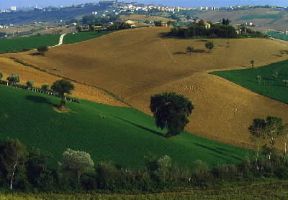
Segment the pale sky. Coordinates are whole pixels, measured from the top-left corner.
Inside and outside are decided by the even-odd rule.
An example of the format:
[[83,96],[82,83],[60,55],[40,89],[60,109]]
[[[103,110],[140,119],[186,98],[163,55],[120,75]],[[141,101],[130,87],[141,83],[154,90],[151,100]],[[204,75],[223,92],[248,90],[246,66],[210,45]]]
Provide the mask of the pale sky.
[[[275,5],[288,6],[288,0],[137,0],[136,1],[144,3],[154,3],[167,5],[180,6],[218,6],[241,5]],[[82,3],[89,2],[96,2],[99,0],[0,0],[0,8],[9,8],[10,6],[25,7],[29,7],[37,5],[40,6],[47,6],[52,5],[56,6],[63,5],[69,5]],[[131,0],[131,1],[135,1],[135,0]]]

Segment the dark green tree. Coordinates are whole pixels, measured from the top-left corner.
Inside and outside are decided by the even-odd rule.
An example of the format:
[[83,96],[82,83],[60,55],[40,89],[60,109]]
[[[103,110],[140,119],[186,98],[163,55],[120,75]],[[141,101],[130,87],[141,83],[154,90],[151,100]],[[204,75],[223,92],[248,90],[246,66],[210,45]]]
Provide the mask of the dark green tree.
[[3,76],[3,75],[0,71],[0,80],[2,80]]
[[210,51],[214,48],[214,43],[210,41],[208,41],[205,43],[205,47]]
[[41,86],[41,90],[44,92],[48,92],[50,88],[48,84],[44,84]]
[[[263,140],[267,142],[268,142],[269,147],[272,151],[274,148],[275,142],[277,137],[281,135],[285,134],[286,128],[286,126],[281,118],[270,116],[269,116],[265,119],[254,119],[252,124],[249,128],[251,134],[255,140]],[[258,155],[259,149],[259,145],[256,146],[258,146],[257,151],[257,157]],[[270,153],[269,158],[269,160],[271,155]]]
[[59,108],[64,108],[66,103],[65,93],[66,94],[70,94],[71,92],[74,88],[74,86],[70,81],[62,79],[63,80],[59,80],[55,81],[51,87],[52,90],[58,94],[59,94],[59,95],[61,99],[60,103]]
[[10,85],[14,85],[20,82],[20,78],[18,74],[11,74],[8,78],[7,76],[7,80]]
[[26,146],[22,144],[19,140],[15,139],[9,139],[0,143],[0,169],[1,173],[7,181],[9,186],[9,190],[14,190],[13,189],[16,173],[22,170],[19,169],[23,167],[25,162],[26,162],[28,153],[26,149]]
[[252,68],[254,68],[255,61],[253,60],[251,60],[250,63]]
[[45,54],[49,49],[47,46],[40,46],[42,47],[38,47],[37,50],[39,54],[44,56]]
[[34,188],[38,188],[42,190],[43,191],[51,191],[57,183],[57,179],[55,170],[51,169],[48,164],[48,157],[41,154],[39,149],[28,152],[30,153],[27,161],[25,165],[26,167],[27,178],[29,182]]
[[158,94],[154,96],[151,97],[150,108],[154,116],[155,120],[156,126],[162,129],[167,128],[168,130],[167,136],[173,136],[179,134],[182,130],[183,132],[184,128],[189,121],[188,118],[191,114],[193,109],[194,109],[192,102],[190,100],[183,96],[175,93],[164,93],[162,94]]
[[191,57],[192,51],[193,53],[194,48],[190,46],[189,45],[186,49],[186,53],[188,53]]
[[28,89],[32,89],[34,85],[34,81],[30,80],[26,82],[26,85]]

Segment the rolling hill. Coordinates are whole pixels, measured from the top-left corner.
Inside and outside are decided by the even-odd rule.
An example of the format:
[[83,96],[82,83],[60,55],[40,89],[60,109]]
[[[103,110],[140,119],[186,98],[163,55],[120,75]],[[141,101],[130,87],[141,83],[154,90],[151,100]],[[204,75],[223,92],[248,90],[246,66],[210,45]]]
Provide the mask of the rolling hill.
[[62,113],[57,112],[53,106],[60,101],[57,98],[35,93],[31,91],[0,85],[0,92],[1,96],[0,101],[0,139],[11,138],[18,138],[24,143],[32,147],[40,148],[42,152],[50,156],[51,162],[55,164],[61,159],[62,154],[66,148],[70,148],[89,152],[95,161],[112,161],[127,167],[143,167],[144,161],[144,157],[148,155],[160,156],[167,155],[171,156],[176,163],[185,166],[191,166],[195,160],[202,160],[208,163],[210,166],[225,163],[236,163],[241,161],[244,157],[249,155],[249,151],[239,148],[206,139],[186,133],[180,135],[169,139],[163,136],[161,131],[155,127],[153,118],[135,109],[98,104],[83,100],[80,104],[76,103],[69,103],[70,112]]
[[[250,67],[250,61],[255,59],[255,65],[260,66],[287,59],[288,55],[280,53],[288,49],[286,42],[266,39],[213,39],[215,46],[211,53],[206,51],[204,45],[206,40],[177,39],[162,37],[169,30],[164,28],[143,28],[132,30],[126,30],[113,33],[91,40],[75,44],[54,48],[44,56],[32,56],[28,53],[11,54],[3,55],[8,59],[12,57],[52,74],[69,78],[92,87],[97,87],[105,89],[134,107],[149,114],[149,102],[150,96],[156,93],[167,91],[174,91],[189,97],[195,105],[195,110],[192,115],[187,130],[200,135],[228,143],[244,146],[251,146],[248,128],[253,119],[270,115],[279,116],[288,122],[287,105],[270,99],[254,93],[237,85],[208,73],[215,70],[240,69]],[[185,53],[187,46],[192,46],[196,49],[204,50],[204,53],[194,53],[190,56]],[[14,68],[10,68],[11,73]]]

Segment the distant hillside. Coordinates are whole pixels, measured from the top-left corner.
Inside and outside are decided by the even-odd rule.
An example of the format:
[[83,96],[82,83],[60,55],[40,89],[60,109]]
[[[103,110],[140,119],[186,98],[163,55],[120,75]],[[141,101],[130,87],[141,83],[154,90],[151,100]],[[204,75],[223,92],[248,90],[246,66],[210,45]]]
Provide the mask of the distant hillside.
[[247,22],[252,22],[256,25],[256,29],[265,31],[269,29],[282,30],[284,30],[283,31],[287,29],[288,18],[288,14],[287,10],[283,9],[261,8],[253,8],[249,9],[232,11],[204,11],[196,14],[197,17],[201,18],[215,22],[218,21],[223,18],[229,18],[232,22],[232,24],[241,24]]
[[26,24],[36,22],[54,22],[58,21],[59,22],[61,20],[66,21],[77,18],[78,17],[90,14],[94,11],[100,8],[99,7],[94,5],[92,5],[83,7],[79,6],[63,8],[59,9],[52,9],[49,11],[38,10],[28,11],[21,11],[10,13],[0,13],[0,24]]

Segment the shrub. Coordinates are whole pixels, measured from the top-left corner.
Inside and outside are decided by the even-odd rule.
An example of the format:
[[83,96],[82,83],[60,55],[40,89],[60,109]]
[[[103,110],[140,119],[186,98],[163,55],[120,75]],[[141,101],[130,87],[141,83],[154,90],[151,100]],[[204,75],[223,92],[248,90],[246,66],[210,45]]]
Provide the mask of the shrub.
[[26,82],[26,85],[28,89],[32,89],[34,84],[34,81],[30,80]]
[[7,76],[7,80],[10,85],[15,85],[20,82],[20,78],[18,74],[11,74],[8,78]]
[[209,41],[205,43],[205,47],[210,51],[214,48],[214,43],[210,41]]

